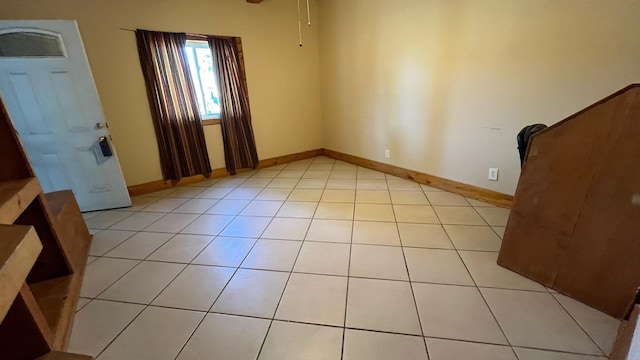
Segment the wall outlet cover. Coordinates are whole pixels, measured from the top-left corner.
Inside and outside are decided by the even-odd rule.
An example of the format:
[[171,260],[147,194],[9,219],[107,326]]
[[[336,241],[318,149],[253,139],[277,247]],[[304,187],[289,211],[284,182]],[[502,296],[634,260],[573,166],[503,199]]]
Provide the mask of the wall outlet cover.
[[488,179],[494,181],[498,181],[499,168],[490,168],[489,171]]

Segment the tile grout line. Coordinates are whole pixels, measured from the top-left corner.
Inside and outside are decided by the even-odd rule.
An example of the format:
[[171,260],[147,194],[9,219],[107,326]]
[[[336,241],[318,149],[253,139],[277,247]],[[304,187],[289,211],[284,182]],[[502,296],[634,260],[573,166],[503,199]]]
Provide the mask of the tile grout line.
[[[103,257],[114,249],[133,237],[142,231],[129,231],[134,233],[130,236],[121,241],[117,244],[105,251],[100,255],[91,254],[91,247],[89,250],[89,255],[92,256]],[[101,230],[97,233],[91,236],[94,237],[98,234],[104,231],[120,231],[124,232],[129,230],[116,230],[105,229]],[[92,245],[94,239],[92,237]]]
[[[505,331],[502,325],[498,320],[493,310],[489,305],[489,304],[484,295],[476,283],[476,289],[480,295],[483,301],[499,328],[509,347],[510,347],[513,354],[517,359],[519,359],[518,355],[516,353],[510,340],[507,336]],[[461,259],[465,267],[469,273],[470,273],[465,262]],[[472,280],[475,282],[475,278],[474,280],[472,276]],[[458,256],[460,256],[459,253]]]
[[[189,336],[176,355],[174,359],[178,358],[193,336],[204,321],[206,319],[207,315],[211,313],[211,310],[224,291],[238,271],[239,271],[241,263],[243,262],[257,243],[258,239],[256,240],[240,262],[222,288],[208,309],[203,317],[200,321],[196,326],[193,331]],[[194,260],[205,249],[203,248],[198,255],[191,260]],[[195,265],[198,266],[208,266],[206,265]],[[228,222],[227,226],[231,223],[232,222]],[[216,236],[212,242],[218,237]]]
[[[187,264],[155,297],[147,304],[145,304],[143,308],[125,327],[106,345],[100,352],[97,357],[99,357],[103,352],[107,350],[112,343],[136,320],[145,310],[151,306],[151,304],[170,284],[187,268],[189,264]],[[112,283],[100,293],[96,296],[96,298],[106,291],[110,288],[127,274],[140,265],[145,260],[143,259],[125,274],[124,275],[120,277]],[[190,335],[188,340],[187,341],[183,346],[184,347],[188,341],[195,332],[202,322],[206,316],[207,313],[205,312],[203,317],[201,320]],[[220,231],[221,233],[233,220],[233,219]],[[210,243],[218,236],[214,236],[214,238],[208,243]],[[231,278],[231,276],[227,282],[227,285],[229,281],[230,283]],[[180,351],[176,357],[177,357],[182,350],[182,347]],[[187,227],[189,225],[186,225],[183,229]],[[150,253],[147,257],[151,255]],[[193,311],[195,310],[191,310],[189,311]],[[169,241],[168,239],[167,242]],[[226,283],[225,286],[226,288]]]
[[[241,268],[242,265],[247,258],[258,243],[264,233],[272,222],[275,217],[275,215],[264,228],[261,232],[252,246],[247,252],[243,258],[239,263],[236,269],[225,285],[221,290],[216,298],[209,308],[207,314],[211,313],[214,306],[219,299],[222,295],[224,291],[231,282],[233,278]],[[200,326],[204,318],[198,325],[183,346],[176,357],[176,360],[179,355],[184,349],[195,333]],[[255,198],[250,200],[248,204],[241,210],[238,213],[234,218],[227,226],[232,222],[238,217],[239,217],[243,210],[247,208]],[[277,172],[279,175],[286,166]],[[275,179],[277,175],[268,182],[270,183]],[[265,334],[265,339],[268,332],[268,328]],[[221,233],[225,230],[224,229],[219,232]],[[265,187],[261,192],[264,191]],[[245,182],[249,180],[247,179]]]
[[[425,350],[427,355],[427,359],[431,358],[429,355],[429,350],[423,328],[419,310],[418,308],[417,301],[411,280],[411,277],[402,240],[395,212],[395,209],[392,205],[392,211],[394,215],[396,230],[400,244],[401,249],[408,280],[409,280],[409,286],[411,293],[413,301],[415,311],[420,329],[420,331]],[[385,181],[387,181],[387,189],[388,187],[388,180],[385,174]],[[390,190],[388,195],[391,197]]]
[[[293,270],[298,260],[301,251],[304,244],[304,238],[306,238],[311,226],[311,221],[310,221],[304,236],[301,244],[299,248],[288,276],[277,304],[274,310],[268,327],[257,354],[256,356],[256,360],[259,359],[265,344],[270,332],[282,300],[287,289],[288,284],[293,273]],[[312,164],[310,164],[305,171],[306,174]],[[297,184],[299,184],[304,178],[304,174],[303,177],[299,180]],[[314,211],[314,215],[317,210],[317,206]],[[288,195],[291,196],[291,193]],[[326,182],[325,185],[326,188]],[[324,193],[324,187],[323,190]]]
[[[100,352],[96,357],[99,357],[103,352],[107,350],[112,343],[143,313],[146,309],[150,307],[153,302],[159,296],[186,270],[189,264],[181,264],[185,266],[170,280],[151,301],[144,305],[141,311],[119,332]],[[97,296],[99,296],[110,288],[114,285],[121,279],[125,276],[121,277],[115,281],[102,292]],[[127,272],[127,274],[144,262],[146,258],[139,262],[136,266]],[[162,245],[155,250],[157,250],[173,238],[173,236]],[[198,312],[198,311],[190,309],[189,311]],[[151,256],[155,251],[150,254],[147,257]],[[193,329],[195,333],[197,327]],[[214,237],[210,242],[213,241]]]
[[351,222],[351,231],[349,245],[348,263],[347,272],[347,284],[345,296],[345,301],[344,316],[342,333],[341,356],[341,360],[344,359],[344,353],[346,336],[347,324],[346,325],[348,306],[349,292],[351,264],[351,260],[353,241],[353,236],[355,224],[355,209],[357,198],[357,174],[360,168],[356,168],[356,173],[354,195],[354,205],[352,215],[353,220]]
[[[174,360],[178,358],[193,336],[211,311],[213,307],[239,270],[241,265],[246,259],[249,255],[258,242],[260,238],[259,236],[247,252],[243,258],[238,264],[233,273],[229,278],[205,313],[203,317],[191,333],[176,355]],[[244,207],[239,211],[228,224],[218,232],[218,234],[222,233],[239,215],[244,209],[250,205],[253,199]],[[247,181],[253,177],[249,177],[239,184],[239,185]],[[264,233],[269,225],[268,225],[262,230],[261,235]],[[206,247],[197,255],[191,260],[193,261]],[[217,234],[214,239],[218,237]],[[269,224],[272,222],[270,220]],[[281,172],[282,170],[278,171]]]
[[[195,254],[186,264],[191,266],[193,260],[199,256],[217,237],[216,235],[199,235],[185,234],[177,233],[161,246],[157,248],[143,260],[147,261],[151,261],[171,263],[182,263],[177,261],[159,260],[150,259],[148,258],[154,254],[170,241],[174,239],[177,235],[190,236],[196,236],[211,237],[211,239],[204,245],[202,249]],[[192,264],[194,265],[200,265],[202,264]]]
[[[405,280],[384,278],[365,276],[349,276],[334,274],[297,271],[293,271],[291,273],[307,275],[317,275],[330,277],[349,278],[357,279],[380,280],[397,282],[436,285],[441,285],[458,287],[469,288],[505,290],[523,292],[538,293],[545,294],[548,292],[540,290],[520,289],[505,288],[503,287],[481,286],[469,285],[450,283],[421,281],[413,280]],[[237,268],[247,270],[282,273],[288,273],[292,271],[277,270],[262,268],[242,267],[215,265],[211,265],[195,263],[179,263],[151,260],[144,260],[148,262],[178,264],[205,267],[209,267],[229,269],[233,269]],[[94,297],[80,297],[82,298],[87,299],[108,300]],[[342,244],[346,245],[346,243],[327,243],[330,244]],[[129,303],[142,304],[144,303],[131,302]],[[123,259],[126,260],[136,260],[134,259]],[[118,259],[116,258],[107,258],[110,259]],[[189,310],[187,307],[183,309]]]
[[[136,262],[138,263],[131,267],[131,268],[116,279],[114,280],[107,286],[91,299],[95,299],[102,300],[98,297],[101,295],[112,286],[117,282],[136,268],[144,261],[140,259],[126,259],[124,260],[129,260],[138,261]],[[105,259],[110,259],[106,257],[105,257]]]
[[[469,270],[469,268],[460,254],[460,251],[456,250],[456,252],[462,263],[476,286],[476,288],[482,300],[493,317],[493,318],[505,339],[511,348],[511,351],[515,357],[519,359],[518,355],[513,347],[513,345],[507,336],[507,334],[501,324],[497,317],[486,298],[480,289],[476,280],[473,276]],[[473,211],[490,227],[489,223],[476,208],[472,206]]]
[[608,360],[608,356],[590,354],[575,352],[550,349],[521,345],[516,345],[511,348],[517,348],[533,350],[558,354],[571,355],[579,355],[591,359],[596,360],[601,359]]
[[[125,303],[128,302],[105,299],[99,299],[96,297],[101,295],[108,289],[134,269],[140,265],[144,261],[149,261],[162,262],[164,261],[147,260],[151,256],[172,239],[177,235],[182,233],[171,233],[172,235],[170,238],[144,258],[142,260],[138,259],[138,263],[136,264],[129,270],[124,274],[116,279],[111,285],[107,286],[107,288],[101,292],[95,297],[91,298],[86,298],[90,300],[81,308],[75,311],[77,312],[80,311],[91,302],[94,300],[109,301]],[[180,273],[172,280],[169,283],[151,302],[152,302],[185,270],[188,266],[195,265],[211,266],[213,265],[201,264],[193,264],[192,261],[214,241],[220,236],[215,235],[203,248],[196,256],[191,259],[188,263],[176,262],[178,264],[186,264]],[[237,271],[242,268],[242,264],[246,259],[253,249],[259,240],[271,240],[269,239],[263,239],[260,237],[258,237],[243,259],[237,267],[236,266],[234,272],[229,279],[214,301],[214,304],[220,296]],[[95,260],[97,260],[103,257],[107,259],[112,258],[120,259],[116,257],[105,256],[106,254],[130,239],[132,237],[142,232],[151,233],[154,232],[144,231],[146,227],[141,230],[134,231],[134,234],[130,237],[125,239],[121,242],[116,245],[103,253],[105,255],[97,255]],[[143,209],[133,212],[128,216],[117,221],[105,229],[99,229],[99,233],[106,230],[115,231],[126,231],[119,229],[110,229],[111,226],[115,226],[117,223],[121,222],[134,215],[141,212],[145,212],[143,207]],[[122,332],[128,328],[132,322],[134,322],[140,315],[143,312],[149,307],[164,307],[162,306],[155,306],[150,303],[145,306],[145,307],[137,316],[126,325],[124,329],[116,336],[112,342],[120,336]],[[353,242],[353,230],[355,222],[355,215],[352,218],[352,238],[350,243],[349,262],[347,277],[347,280],[351,278],[350,274],[350,270],[351,250]],[[180,354],[193,335],[197,330],[204,319],[208,313],[217,313],[215,312],[211,312],[212,305],[209,311],[204,315],[201,321],[192,333],[188,340],[187,340],[178,354]],[[261,189],[260,193],[264,192],[269,187],[267,186],[277,178],[276,176],[270,178],[268,177],[255,177],[258,178],[270,179],[269,183],[263,187],[255,187]],[[480,292],[486,305],[489,309],[498,325],[499,325],[506,339],[506,335],[503,330],[492,311],[482,293]],[[297,261],[302,248],[307,240],[303,239],[301,242],[300,248],[296,257],[294,261],[294,268]],[[345,308],[345,319],[343,329],[343,341],[342,346],[344,352],[344,342],[345,332],[347,328],[346,325],[346,305]],[[223,199],[212,199],[216,201],[212,206],[203,213],[198,214],[197,213],[198,217],[206,214],[206,211],[208,211]],[[596,345],[598,349],[604,353],[600,347],[582,327],[578,322],[578,325]],[[218,233],[220,233],[233,221],[240,215],[243,210],[240,210],[226,226]],[[240,185],[248,181],[253,177],[246,177],[246,178],[232,189],[236,189],[240,188]],[[169,212],[164,213],[164,215],[156,221],[156,222],[163,218],[169,214],[184,214],[180,213],[174,212],[177,208]],[[287,280],[287,283],[293,273],[310,274],[314,273],[296,272],[292,269],[288,272],[289,276]],[[474,287],[478,289],[478,291],[483,288],[494,288],[494,287],[479,287],[475,281],[472,275],[471,277],[474,282]],[[548,351],[558,353],[572,353],[558,350],[542,349],[538,349],[541,350]],[[560,302],[560,305],[564,311],[568,313],[571,318],[577,323],[577,320],[568,312],[564,306]],[[477,214],[487,223],[487,221],[479,213],[477,208],[471,205],[470,207],[474,209]],[[280,300],[276,309],[280,306],[280,301],[282,301],[287,284],[285,286],[281,295]],[[327,190],[331,176],[329,174],[329,179],[325,182],[325,186],[323,192]],[[256,197],[250,199],[248,203],[243,209],[245,208],[254,201],[256,201]],[[306,323],[311,325],[326,326],[332,327],[334,326],[322,324]],[[428,195],[427,194],[432,192],[426,192],[423,186],[421,188],[422,191],[428,199]],[[385,179],[387,182],[387,192],[390,194],[391,191],[388,186],[388,179],[385,175]],[[468,250],[471,251],[488,252],[495,253],[495,251],[477,250]],[[454,244],[454,249],[459,254],[457,255],[461,258],[460,253],[461,249],[457,249]],[[317,274],[315,275],[330,276],[339,276],[341,275],[323,274]],[[487,224],[487,226],[492,228],[493,232],[497,233],[496,229],[492,226]],[[196,199],[202,199],[193,197],[187,199],[185,203],[191,200]],[[470,274],[469,270],[463,260],[461,259],[466,269],[469,274]],[[520,346],[518,347],[523,348],[537,349],[539,348]],[[295,186],[290,190],[289,197],[296,188]],[[277,211],[275,216],[271,216],[271,222],[277,217]],[[408,265],[405,258],[405,267],[407,268],[407,272],[409,276],[408,269]],[[198,310],[188,309],[174,308],[177,309],[193,311],[197,311]],[[284,168],[279,169],[278,173],[281,173],[287,167],[282,167]],[[541,291],[523,290],[517,290],[520,291],[543,292]],[[356,185],[355,192],[357,197],[357,176],[356,179]],[[111,345],[111,341],[103,350],[101,353]],[[502,289],[515,290],[513,289],[495,287],[496,289]],[[360,330],[376,332],[375,330],[361,329]],[[273,271],[268,269],[254,269],[256,270]],[[271,319],[272,324],[275,319],[275,312],[274,315]],[[261,349],[268,334],[268,330],[265,336]],[[413,287],[412,292],[414,299],[414,303],[416,303],[415,294],[413,294]],[[304,323],[306,322],[293,321],[289,321],[295,323]],[[315,218],[315,217],[310,218],[310,225]],[[404,247],[406,246],[401,245],[404,258]],[[559,302],[555,295],[551,294],[557,302]],[[302,177],[298,179],[298,183],[305,178]],[[160,199],[172,198],[170,195]],[[483,342],[465,341],[472,343],[481,343]],[[545,289],[544,293],[549,293],[549,289]],[[511,347],[513,352],[514,345],[506,345]],[[240,316],[244,315],[232,314],[227,315]],[[395,216],[395,210],[392,203],[392,208],[394,211],[394,218]],[[262,232],[262,235],[266,229],[269,225],[268,224]],[[444,284],[447,285],[460,286],[455,284]],[[319,204],[323,201],[321,199],[316,203]],[[355,206],[356,202],[354,200],[354,214],[355,212]],[[317,205],[314,211],[314,216],[317,210]],[[307,170],[305,172],[309,170],[311,166],[307,166]],[[411,284],[414,282],[409,279],[409,283]],[[575,354],[586,355],[588,354],[575,353]],[[395,221],[397,230],[398,222]],[[382,333],[388,333],[390,332],[379,331]],[[223,268],[227,268],[229,267],[223,266],[219,266]],[[458,341],[464,341],[466,340],[461,340],[451,339]],[[307,229],[307,233],[309,232],[310,226]],[[203,190],[197,194],[207,191]],[[99,216],[102,212],[96,215],[94,216]],[[279,209],[280,210],[283,205],[281,205]],[[401,244],[403,240],[400,238]],[[175,198],[182,198],[180,197],[172,197]],[[182,206],[184,205],[179,205],[178,208]],[[324,240],[319,242],[324,243]],[[217,264],[212,266],[217,267]],[[179,190],[177,188],[174,192]],[[173,263],[168,261],[167,261],[167,263]],[[507,342],[510,343],[508,339],[507,338]],[[356,167],[357,170],[360,167]],[[286,216],[281,218],[287,218]],[[416,311],[417,309],[417,303],[416,305]],[[410,333],[405,335],[411,335]],[[425,341],[425,347],[426,345],[426,339]],[[375,244],[369,244],[372,245],[377,245]],[[336,162],[334,160],[334,165]],[[285,200],[283,204],[287,201]],[[252,268],[247,268],[253,270]],[[347,295],[348,293],[348,288],[347,290]],[[348,299],[348,294],[347,296],[347,301]],[[150,204],[146,206],[150,206]],[[271,323],[269,327],[270,329]],[[419,319],[419,312],[418,317]]]
[[608,358],[610,355],[605,352],[595,340],[578,321],[569,311],[559,300],[555,295],[556,294],[549,293],[551,296],[560,306],[569,316],[574,322],[593,343],[601,352],[601,354]]
[[[146,304],[139,313],[130,320],[123,329],[107,343],[107,345],[103,347],[100,351],[95,357],[99,357],[103,352],[107,350],[112,343],[136,320],[142,313],[146,308]],[[138,264],[137,264],[124,274],[120,277],[114,281],[101,292],[93,298],[91,302],[95,300],[103,300],[96,298],[100,295],[114,284],[121,279],[127,274],[142,263],[141,259]]]
[[[238,216],[240,216],[239,214],[235,216],[234,219],[237,218]],[[387,192],[390,192],[390,190],[387,189]],[[265,270],[265,269],[258,269],[258,270]],[[404,249],[403,249],[403,254],[404,254]],[[265,188],[263,188],[263,192]],[[352,229],[353,229],[353,225],[352,225]],[[357,179],[357,176],[356,176],[356,179]],[[245,180],[245,181],[248,181],[248,180]],[[356,188],[357,188],[357,185],[356,185]],[[251,200],[251,201],[254,201],[254,200]],[[255,246],[255,243],[254,243],[254,246]],[[176,235],[174,234],[174,236]],[[352,247],[350,246],[350,248]],[[146,258],[144,260],[146,260]],[[240,265],[240,267],[242,266]],[[273,217],[272,217],[273,220]],[[325,189],[326,190],[326,188]],[[234,221],[232,220],[232,221]],[[396,223],[397,224],[397,222]],[[388,183],[387,183],[388,184]],[[388,187],[388,186],[387,186]],[[248,206],[248,205],[247,205]],[[437,216],[437,215],[436,215]],[[313,218],[312,218],[313,219]],[[353,223],[352,223],[353,224]],[[168,240],[169,241],[169,240]],[[213,240],[212,240],[213,241]],[[252,247],[253,248],[253,247]]]
[[[236,216],[241,216],[239,215],[240,214],[236,215],[234,219],[238,217]],[[265,270],[263,269],[257,269],[260,270]],[[352,224],[352,228],[353,230],[353,226]],[[389,192],[389,190],[386,191]],[[255,247],[255,242],[254,245]],[[403,253],[404,255],[404,250]],[[254,201],[253,199],[252,201]],[[263,190],[264,190],[264,189],[263,188]],[[325,190],[326,190],[326,189],[325,188]],[[248,206],[248,205],[247,204],[247,206]],[[273,217],[272,218],[273,220]],[[353,225],[353,222],[352,223]],[[397,222],[396,223],[397,225]],[[175,237],[175,234],[174,235]],[[213,240],[212,239],[212,241],[213,241]],[[351,249],[351,246],[350,247]],[[146,259],[145,258],[145,260],[146,260]],[[241,265],[240,264],[240,266],[241,266]],[[406,266],[406,265],[405,264],[405,266]]]
[[[533,347],[531,346],[518,345],[514,347],[519,348],[537,350],[561,354],[568,354],[581,355],[596,358],[602,358],[602,355],[597,355],[575,352],[549,349]],[[453,341],[458,342],[506,347],[512,347],[507,344],[476,341],[472,340],[458,339],[435,336],[425,336],[427,338]],[[414,337],[425,337],[421,335],[398,332],[370,329],[355,327],[347,327],[345,328],[351,330],[364,331],[374,333],[398,335]],[[213,314],[263,320],[272,320],[268,317],[264,317],[248,315],[220,312],[214,312],[208,312],[205,314]],[[339,329],[344,328],[339,325],[334,325],[308,322],[293,320],[286,320],[286,322]],[[204,312],[191,309],[187,309],[161,305],[150,305],[149,307],[173,309],[178,310],[184,310],[194,312]],[[144,305],[144,304],[113,300],[103,299],[96,299],[100,301],[123,304]]]
[[[164,233],[140,231],[124,240],[108,250],[104,255],[93,254],[89,254],[89,256],[98,257],[104,257],[118,259],[141,259],[133,257],[109,256],[107,253],[139,233],[154,234],[169,234],[174,235],[169,240],[173,239],[176,235],[195,236],[200,236],[230,238],[257,239],[256,237],[238,236],[226,236],[197,233]],[[454,244],[452,248],[429,246],[401,245],[406,248],[421,249],[448,250],[455,250],[467,252],[494,253],[499,253],[499,251],[480,249],[472,249],[456,248]],[[357,244],[362,245],[382,247],[399,247],[399,245],[372,243],[374,242],[368,243],[363,242]],[[338,219],[308,218],[276,217],[280,219],[291,219],[324,220],[351,221],[350,220]],[[303,240],[268,238],[260,238],[263,240],[272,240],[296,242],[300,242]],[[305,239],[305,241],[330,244],[340,243],[338,242],[323,240],[309,240]],[[399,224],[420,225],[438,225],[440,224],[411,223],[401,223]],[[154,261],[176,263],[181,263],[177,261],[152,260]],[[368,221],[356,220],[356,222],[372,222]],[[375,222],[378,223],[393,223],[391,222]],[[225,216],[234,216],[232,215],[222,215]],[[247,216],[239,216],[243,218]],[[267,217],[265,216],[257,216],[260,217]],[[157,250],[156,248],[153,252]]]
[[[473,282],[475,286],[476,290],[480,295],[485,305],[489,311],[500,330],[507,343],[511,349],[512,354],[518,359],[519,359],[514,349],[513,350],[513,345],[509,339],[502,325],[498,320],[493,310],[490,306],[488,302],[485,297],[472,274],[464,260],[460,254],[459,250],[455,250],[458,257],[464,266],[466,270]],[[476,209],[472,207],[475,213],[488,225],[488,223]]]

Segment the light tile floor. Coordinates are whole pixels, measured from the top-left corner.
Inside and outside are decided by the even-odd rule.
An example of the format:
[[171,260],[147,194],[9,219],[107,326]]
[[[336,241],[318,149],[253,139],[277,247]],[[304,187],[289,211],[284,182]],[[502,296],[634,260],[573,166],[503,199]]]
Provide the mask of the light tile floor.
[[94,236],[69,350],[93,355],[100,359],[235,359],[308,359],[555,360],[604,359],[611,349],[618,325],[616,320],[496,265],[508,210],[328,158],[319,157],[133,198],[132,208],[84,214]]

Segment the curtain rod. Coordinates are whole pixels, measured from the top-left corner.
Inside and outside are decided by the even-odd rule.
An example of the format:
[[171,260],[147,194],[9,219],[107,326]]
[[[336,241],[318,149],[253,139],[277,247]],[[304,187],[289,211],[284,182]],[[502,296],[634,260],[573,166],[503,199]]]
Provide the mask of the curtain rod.
[[[216,37],[219,38],[224,38],[233,39],[238,37],[230,36],[210,35],[201,34],[193,33],[184,33],[188,36],[206,38],[210,36]],[[118,29],[126,31],[135,32],[138,30],[134,29],[120,27],[121,28]],[[151,31],[163,32],[164,31],[150,30]]]

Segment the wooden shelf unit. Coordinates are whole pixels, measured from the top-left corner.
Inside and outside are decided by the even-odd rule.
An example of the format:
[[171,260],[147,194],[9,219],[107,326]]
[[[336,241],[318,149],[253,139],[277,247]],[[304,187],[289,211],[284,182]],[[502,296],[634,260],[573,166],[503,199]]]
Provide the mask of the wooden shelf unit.
[[5,109],[0,101],[0,333],[0,356],[3,360],[44,359],[92,359],[92,357],[65,353],[68,343],[89,249],[91,238],[72,191],[66,191],[44,194],[22,148]]

